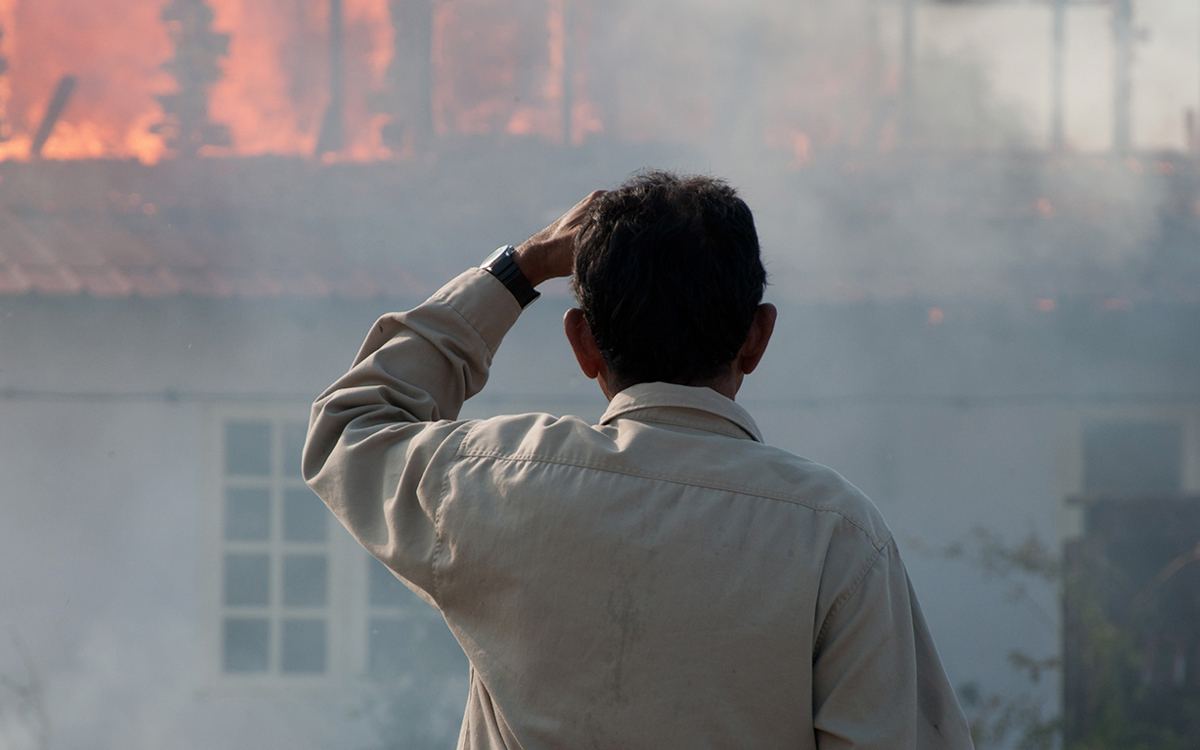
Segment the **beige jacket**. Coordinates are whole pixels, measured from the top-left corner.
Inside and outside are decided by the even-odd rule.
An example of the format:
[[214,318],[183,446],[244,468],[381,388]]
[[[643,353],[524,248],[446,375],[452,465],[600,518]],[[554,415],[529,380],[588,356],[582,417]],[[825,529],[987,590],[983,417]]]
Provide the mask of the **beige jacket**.
[[873,503],[834,471],[764,444],[756,424],[740,406],[709,389],[656,383],[633,386],[617,395],[597,427],[573,417],[528,414],[455,422],[462,402],[483,388],[493,354],[520,312],[511,294],[486,271],[467,271],[411,312],[387,315],[375,324],[350,371],[315,402],[304,458],[306,480],[359,541],[443,615],[473,665],[459,748],[656,748],[860,748],[933,750],[971,747],[965,720],[943,670],[891,534]]

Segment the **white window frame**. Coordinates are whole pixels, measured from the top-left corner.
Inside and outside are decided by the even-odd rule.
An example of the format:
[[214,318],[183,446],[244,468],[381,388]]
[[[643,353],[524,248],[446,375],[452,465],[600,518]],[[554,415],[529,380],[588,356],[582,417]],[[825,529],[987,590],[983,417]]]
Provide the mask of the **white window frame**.
[[[280,668],[282,605],[282,569],[278,563],[285,551],[304,552],[307,543],[283,542],[278,531],[273,531],[269,543],[257,542],[246,546],[269,546],[272,560],[268,611],[270,620],[269,661],[268,672],[232,673],[224,672],[223,636],[224,616],[238,609],[227,607],[223,600],[225,552],[242,544],[224,539],[225,487],[241,482],[225,476],[225,424],[232,421],[269,422],[272,431],[271,512],[272,529],[282,528],[282,495],[285,488],[304,488],[303,478],[285,476],[282,432],[284,424],[307,424],[310,403],[282,404],[226,404],[209,406],[206,416],[206,450],[202,509],[200,515],[200,596],[199,655],[202,693],[294,691],[298,689],[318,691],[344,688],[365,674],[366,652],[368,555],[334,518],[330,517],[328,541],[323,545],[327,555],[327,605],[320,611],[326,622],[326,670],[321,674],[283,673]],[[302,617],[307,610],[292,610]]]
[[1057,522],[1060,541],[1065,542],[1077,538],[1083,534],[1083,508],[1073,500],[1084,493],[1084,435],[1088,426],[1097,421],[1113,420],[1147,422],[1168,422],[1182,425],[1182,441],[1181,491],[1186,494],[1200,494],[1200,403],[1175,402],[1171,403],[1133,403],[1072,408],[1063,412],[1060,419],[1056,476],[1057,480],[1056,494],[1060,499]]

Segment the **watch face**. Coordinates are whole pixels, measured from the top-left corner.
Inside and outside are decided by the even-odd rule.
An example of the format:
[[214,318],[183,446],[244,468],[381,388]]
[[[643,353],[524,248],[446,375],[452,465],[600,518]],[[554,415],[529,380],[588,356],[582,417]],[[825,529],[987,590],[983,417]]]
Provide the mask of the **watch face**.
[[509,246],[504,246],[499,248],[490,255],[487,258],[480,266],[482,268],[487,268],[499,259],[509,248]]

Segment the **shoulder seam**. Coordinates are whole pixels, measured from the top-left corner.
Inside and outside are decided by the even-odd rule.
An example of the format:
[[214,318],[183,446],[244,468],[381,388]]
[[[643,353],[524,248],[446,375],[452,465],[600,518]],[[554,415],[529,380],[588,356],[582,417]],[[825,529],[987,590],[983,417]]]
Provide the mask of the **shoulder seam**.
[[[430,571],[433,591],[430,592],[435,601],[439,601],[440,578],[438,561],[445,548],[445,541],[443,532],[442,513],[445,501],[449,491],[451,472],[445,471],[443,473],[433,520],[435,539],[434,547],[430,563],[431,567]],[[456,457],[461,450],[462,446],[473,427],[468,427],[459,439],[459,444],[455,451]]]
[[840,612],[846,603],[856,592],[870,571],[876,564],[887,544],[892,544],[892,539],[882,547],[876,548],[875,552],[863,567],[853,584],[836,599],[825,619],[813,645],[814,655],[823,644],[824,639],[831,622]]
[[586,462],[570,461],[534,454],[509,454],[497,451],[463,449],[470,436],[469,432],[460,444],[458,458],[482,458],[500,461],[542,463],[587,469],[645,479],[733,493],[783,502],[806,508],[812,511],[834,513],[863,533],[878,553],[891,541],[890,532],[886,539],[882,539],[840,509],[805,502],[793,497],[753,487],[715,482],[700,482],[688,477],[654,472],[639,472],[619,469]]

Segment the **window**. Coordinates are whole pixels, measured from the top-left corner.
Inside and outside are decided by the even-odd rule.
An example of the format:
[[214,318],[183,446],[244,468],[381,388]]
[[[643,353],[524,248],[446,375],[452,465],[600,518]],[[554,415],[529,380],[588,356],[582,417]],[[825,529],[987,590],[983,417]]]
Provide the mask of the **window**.
[[223,672],[232,674],[245,673],[323,674],[327,668],[329,604],[329,513],[321,502],[303,483],[299,464],[305,433],[305,424],[263,420],[227,421],[224,425],[222,604],[221,648]]
[[332,672],[335,651],[334,636],[340,629],[334,619],[333,583],[338,563],[338,527],[327,509],[303,481],[299,464],[307,426],[301,409],[298,417],[265,413],[219,415],[215,422],[216,443],[212,500],[212,544],[209,557],[211,654],[217,676],[228,679],[325,678]]
[[466,658],[438,612],[403,585],[387,568],[362,550],[303,481],[299,462],[307,428],[307,407],[213,409],[210,421],[210,484],[203,522],[204,622],[202,649],[209,687],[223,689],[240,686],[268,689],[300,685],[331,686],[361,679],[431,685],[465,680],[468,670]]
[[1080,499],[1103,497],[1164,497],[1200,492],[1200,404],[1175,404],[1171,405],[1139,405],[1086,409],[1065,414],[1059,462],[1059,495],[1067,501],[1061,506],[1059,519],[1060,535],[1064,541],[1083,533]]
[[1183,424],[1179,421],[1138,421],[1126,419],[1102,419],[1086,424],[1083,433],[1083,490],[1085,494],[1106,495],[1134,495],[1151,493],[1176,494],[1182,490],[1183,453]]

